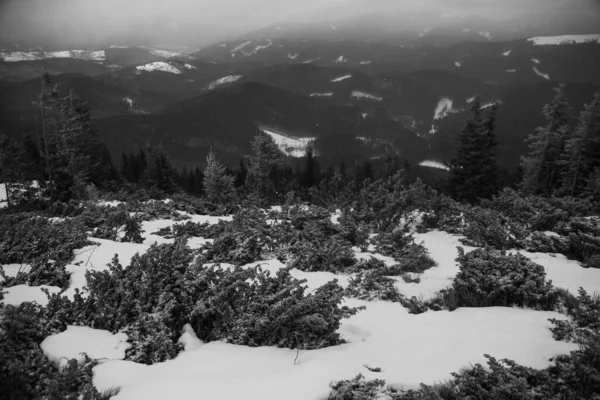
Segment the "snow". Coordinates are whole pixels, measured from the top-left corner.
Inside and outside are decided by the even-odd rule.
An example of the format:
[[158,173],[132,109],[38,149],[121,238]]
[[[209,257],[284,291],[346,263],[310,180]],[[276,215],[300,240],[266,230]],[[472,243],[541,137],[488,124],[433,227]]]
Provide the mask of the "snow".
[[533,70],[535,74],[547,80],[550,80],[550,76],[547,74],[543,73],[540,71],[535,67],[533,67]]
[[461,62],[455,62],[455,66],[457,67],[461,67]]
[[418,165],[420,166],[434,168],[438,169],[449,170],[449,167],[438,161],[432,160],[423,160],[425,161],[421,161]]
[[279,148],[282,152],[288,156],[299,158],[304,157],[307,146],[317,138],[313,137],[302,137],[304,138],[292,137],[287,136],[265,129],[261,130],[272,137],[275,143]]
[[186,69],[191,70],[196,69],[196,67],[190,64],[186,63],[184,65],[185,70]]
[[319,93],[314,93],[310,94],[310,97],[331,97],[333,94],[333,92],[321,92]]
[[493,38],[492,34],[489,32],[480,32],[482,31],[478,32],[479,35],[489,40],[492,40]]
[[47,289],[51,294],[60,292],[60,287],[44,285],[39,286],[17,285],[1,289],[4,293],[4,299],[0,301],[2,304],[17,306],[24,302],[36,302],[45,307],[48,303],[48,299],[46,295],[41,289]]
[[476,96],[472,96],[472,97],[466,99],[467,104],[468,103],[472,103],[474,100],[475,102]]
[[527,39],[530,42],[537,46],[548,45],[564,45],[573,44],[592,43],[596,43],[600,44],[600,34],[584,34],[582,35],[564,35],[558,36],[538,37],[534,37]]
[[91,51],[85,50],[64,50],[66,51],[42,52],[23,52],[19,51],[13,52],[0,52],[0,59],[6,62],[31,61],[35,60],[55,58],[68,58],[95,61],[103,61],[107,58],[104,50]]
[[365,92],[356,90],[351,93],[351,97],[354,98],[360,99],[364,99],[376,101],[382,101],[382,97],[380,96],[375,95]]
[[[176,359],[150,366],[119,360],[107,361],[94,368],[94,384],[100,391],[113,387],[122,387],[115,400],[140,399],[188,398],[190,393],[202,393],[205,398],[281,399],[298,400],[323,399],[328,396],[330,382],[342,379],[349,379],[361,373],[368,379],[381,378],[392,384],[415,387],[421,382],[429,384],[451,378],[450,373],[475,363],[485,361],[484,354],[489,353],[496,357],[513,359],[517,362],[535,368],[543,368],[549,365],[549,358],[575,349],[576,345],[553,340],[547,318],[561,318],[561,314],[509,308],[461,309],[451,312],[430,312],[419,315],[412,315],[398,303],[348,301],[348,306],[366,305],[367,309],[344,321],[339,331],[351,343],[317,350],[300,350],[296,364],[296,350],[270,347],[252,347],[232,345],[219,341],[204,344],[191,351],[182,352]],[[371,373],[364,364],[381,366],[382,373]]]
[[150,49],[150,52],[155,55],[165,58],[167,58],[176,57],[181,55],[181,53],[171,51],[155,49]]
[[312,63],[312,62],[320,60],[320,57],[318,57],[314,59],[309,59],[302,62],[305,64]]
[[[17,276],[19,272],[28,273],[32,267],[28,264],[21,264],[15,263],[17,264],[10,264],[0,265],[0,269],[3,269],[4,272],[7,277],[15,277]],[[0,276],[0,282],[4,282],[4,278]]]
[[188,352],[198,350],[204,343],[199,339],[198,339],[196,334],[193,330],[190,324],[186,324],[183,329],[182,335],[179,339],[178,342],[184,346],[184,351]]
[[181,71],[168,63],[161,61],[156,61],[158,62],[153,62],[143,65],[135,67],[138,71],[157,71],[166,72],[174,74],[181,74]]
[[531,61],[536,64],[540,64],[540,60],[535,58],[532,58]]
[[507,69],[506,72],[513,73],[517,72],[516,71],[516,69]]
[[258,45],[255,49],[250,52],[246,53],[243,53],[247,56],[250,56],[256,54],[261,50],[263,50],[271,46],[272,44],[272,40],[270,39],[268,39],[268,43],[264,45]]
[[6,207],[7,205],[7,196],[6,187],[4,183],[0,183],[0,208]]
[[232,54],[237,52],[241,50],[248,45],[252,43],[252,41],[248,41],[243,43],[242,43],[239,45],[230,50],[230,51]]
[[445,97],[438,101],[438,103],[434,112],[434,120],[439,120],[445,118],[451,114],[460,112],[460,110],[453,108],[453,100]]
[[129,108],[132,108],[133,107],[133,103],[134,103],[133,99],[129,98],[130,97],[126,97],[122,99],[122,101],[128,104]]
[[338,57],[339,58],[334,61],[334,62],[339,63],[343,63],[347,62],[347,60],[345,56],[342,55]]
[[519,252],[544,268],[548,279],[552,280],[553,286],[566,289],[575,295],[577,295],[579,287],[583,287],[589,294],[597,293],[600,294],[600,270],[592,268],[583,268],[580,262],[567,259],[563,254],[534,253],[520,250]]
[[366,65],[371,64],[371,61],[361,61],[360,64],[362,65]]
[[513,50],[509,50],[507,51],[502,53],[503,56],[510,56],[510,55],[512,51]]
[[238,80],[243,77],[240,75],[230,75],[218,79],[212,82],[207,86],[207,90],[211,90],[220,85],[228,83],[232,83]]
[[132,346],[127,342],[128,338],[124,333],[113,334],[108,331],[81,326],[75,326],[69,325],[66,330],[60,333],[48,337],[39,345],[42,351],[50,361],[61,367],[67,364],[68,359],[76,359],[81,363],[86,361],[82,353],[86,353],[91,359],[121,360],[125,358],[125,351]]
[[87,268],[98,270],[105,270],[115,254],[119,255],[119,262],[124,266],[129,265],[132,257],[137,253],[143,254],[148,250],[150,246],[146,244],[141,244],[125,242],[117,242],[109,240],[90,237],[87,239],[97,245],[91,245],[75,251],[75,255],[71,263],[75,265],[82,265],[82,269]]
[[294,60],[298,57],[298,53],[289,53],[288,56],[288,58]]
[[30,61],[42,59],[36,53],[32,53],[16,51],[17,52],[0,52],[0,57],[3,61],[8,62]]
[[352,77],[352,74],[349,74],[345,75],[332,79],[331,82],[339,82],[343,81]]

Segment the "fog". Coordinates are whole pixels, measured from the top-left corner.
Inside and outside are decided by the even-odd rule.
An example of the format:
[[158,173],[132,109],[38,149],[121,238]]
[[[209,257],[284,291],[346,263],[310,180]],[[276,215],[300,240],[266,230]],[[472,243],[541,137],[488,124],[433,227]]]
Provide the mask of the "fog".
[[412,20],[425,26],[441,19],[474,16],[494,19],[513,18],[531,13],[565,11],[586,14],[599,13],[598,0],[352,0],[0,0],[0,32],[3,47],[10,44],[58,46],[65,43],[126,44],[180,44],[199,46],[224,37],[240,34],[270,25],[288,22],[309,23],[332,21],[368,14],[379,14]]

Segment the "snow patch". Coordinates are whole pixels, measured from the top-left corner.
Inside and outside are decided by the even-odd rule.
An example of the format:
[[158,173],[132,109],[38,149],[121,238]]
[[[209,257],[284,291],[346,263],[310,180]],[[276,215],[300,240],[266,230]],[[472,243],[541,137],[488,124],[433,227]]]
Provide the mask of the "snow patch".
[[139,71],[145,71],[149,72],[154,71],[158,71],[170,73],[175,74],[181,74],[181,71],[168,63],[161,61],[156,61],[158,62],[153,62],[143,65],[135,67]]
[[287,55],[289,59],[295,60],[298,56],[298,53],[288,53],[288,55]]
[[239,45],[230,50],[230,51],[232,54],[237,52],[241,50],[248,45],[252,43],[252,41],[248,41],[243,43],[242,43]]
[[533,67],[533,72],[534,70],[535,74],[547,80],[550,80],[550,76],[547,74],[543,73],[540,71],[535,67]]
[[190,70],[196,69],[196,67],[190,64],[186,63],[185,65],[184,63],[184,68]]
[[259,45],[252,50],[251,52],[245,53],[243,53],[247,56],[250,56],[256,54],[261,50],[263,50],[271,46],[272,44],[272,40],[270,39],[268,39],[268,43],[264,45]]
[[481,31],[477,33],[488,40],[492,40],[494,38],[490,32],[483,32]]
[[281,151],[288,156],[299,158],[304,157],[306,150],[307,146],[317,138],[313,137],[306,137],[302,138],[286,136],[266,129],[261,129],[262,131],[270,136]]
[[460,110],[453,108],[453,100],[446,98],[442,98],[438,103],[434,112],[434,120],[439,120],[445,118],[450,115],[454,113],[460,112]]
[[501,54],[504,56],[510,56],[510,55],[512,51],[513,50],[509,50]]
[[333,94],[333,92],[317,92],[319,93],[314,93],[310,94],[310,97],[331,97]]
[[332,79],[331,82],[339,82],[343,81],[352,77],[352,74],[349,74],[345,75]]
[[4,293],[4,299],[0,301],[2,304],[17,306],[25,302],[35,302],[42,306],[46,306],[48,303],[48,299],[46,295],[41,289],[47,289],[50,294],[57,293],[61,291],[60,287],[43,285],[39,286],[17,285],[1,289]]
[[510,73],[514,73],[518,70],[514,69],[507,69],[506,72]]
[[449,167],[440,162],[433,160],[423,160],[425,161],[421,161],[418,165],[420,166],[432,168],[441,169],[448,171],[449,171]]
[[461,65],[461,62],[455,62],[455,66],[457,67],[461,67],[462,63]]
[[366,65],[371,64],[371,61],[360,61],[361,66],[362,65]]
[[7,197],[6,186],[4,183],[0,183],[0,208],[6,207],[7,205]]
[[533,37],[526,40],[530,42],[537,46],[548,45],[564,45],[573,44],[592,43],[596,43],[600,44],[600,34],[585,34],[581,35],[562,35],[558,36],[538,37]]
[[342,55],[340,56],[333,62],[338,63],[346,63],[347,61],[346,57]]
[[41,350],[50,361],[61,367],[65,366],[69,359],[76,359],[80,363],[85,361],[84,353],[93,359],[121,360],[125,358],[125,351],[131,347],[131,344],[127,343],[128,337],[126,334],[122,333],[113,334],[108,331],[104,330],[95,329],[83,326],[76,326],[68,325],[66,330],[60,333],[52,335],[46,338],[40,345]]
[[540,60],[535,58],[532,58],[531,61],[536,64],[540,64]]
[[187,352],[194,351],[200,348],[204,343],[199,339],[189,323],[183,327],[183,331],[181,336],[178,341],[180,343],[184,346],[184,351]]
[[359,99],[363,99],[377,101],[382,101],[383,98],[380,96],[361,91],[356,90],[351,93],[351,97],[354,98]]
[[232,75],[221,78],[220,78],[210,83],[206,88],[207,90],[211,90],[218,86],[223,84],[232,83],[238,80],[243,77],[240,75]]

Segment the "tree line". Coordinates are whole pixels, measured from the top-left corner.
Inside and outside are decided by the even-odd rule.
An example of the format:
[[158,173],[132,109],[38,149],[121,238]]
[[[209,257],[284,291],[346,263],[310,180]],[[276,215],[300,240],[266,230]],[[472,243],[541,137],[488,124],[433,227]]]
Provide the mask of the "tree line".
[[[43,74],[38,106],[39,110],[35,138],[28,136],[19,143],[0,133],[0,180],[6,183],[9,203],[20,192],[27,192],[20,183],[38,180],[51,202],[86,198],[91,187],[114,192],[126,187],[133,191],[141,189],[155,190],[167,195],[180,191],[203,197],[208,203],[229,204],[245,201],[266,205],[283,201],[289,192],[305,200],[335,203],[337,196],[350,196],[375,181],[410,175],[411,165],[394,154],[375,161],[369,160],[358,162],[347,168],[343,161],[336,167],[322,167],[311,143],[307,148],[303,160],[293,166],[282,153],[269,135],[261,132],[252,140],[252,153],[241,157],[238,166],[230,167],[222,164],[215,150],[210,149],[204,169],[183,167],[179,172],[157,148],[147,147],[131,153],[123,152],[120,171],[114,167],[107,149],[100,141],[92,123],[87,105],[72,92],[63,94],[47,73]],[[555,89],[556,95],[542,110],[547,123],[527,137],[530,152],[522,158],[518,178],[511,181],[497,163],[496,121],[499,110],[498,103],[484,108],[478,98],[473,101],[469,116],[455,138],[456,147],[454,156],[448,165],[449,173],[446,179],[437,183],[434,187],[458,200],[474,203],[491,197],[507,185],[516,186],[524,194],[588,197],[596,201],[600,200],[600,92],[586,105],[578,118],[574,118],[564,94],[565,85],[561,84]]]

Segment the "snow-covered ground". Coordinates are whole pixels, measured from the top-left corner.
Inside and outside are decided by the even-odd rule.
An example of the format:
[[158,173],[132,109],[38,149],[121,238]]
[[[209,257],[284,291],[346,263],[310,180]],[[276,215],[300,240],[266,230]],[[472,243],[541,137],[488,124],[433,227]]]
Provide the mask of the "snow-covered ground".
[[347,61],[346,57],[342,55],[340,56],[333,62],[338,63],[346,63]]
[[[566,319],[563,314],[505,307],[477,308],[461,308],[452,312],[444,311],[414,315],[399,304],[381,301],[368,302],[347,298],[344,304],[350,306],[366,306],[365,310],[343,321],[338,331],[349,343],[317,350],[297,350],[268,347],[237,346],[220,341],[204,343],[197,338],[189,325],[183,326],[181,340],[185,348],[175,359],[150,366],[123,360],[125,351],[129,346],[126,335],[84,327],[69,326],[66,331],[46,338],[40,347],[50,360],[60,364],[63,357],[81,359],[83,351],[93,358],[104,359],[94,369],[94,384],[100,390],[121,388],[114,400],[141,399],[188,398],[191,393],[201,393],[203,397],[213,399],[326,399],[331,381],[351,378],[361,373],[368,379],[385,379],[386,383],[416,389],[420,383],[431,384],[451,378],[451,373],[476,363],[485,363],[484,354],[510,359],[532,368],[544,368],[550,365],[550,358],[576,349],[577,345],[553,340],[548,318]],[[143,243],[137,244],[90,238],[95,245],[78,250],[67,269],[72,275],[68,296],[85,285],[85,271],[105,269],[115,253],[126,267],[135,253],[143,253],[154,243],[168,243],[173,241],[151,234],[159,229],[185,222],[164,219],[144,222],[142,228]],[[427,300],[449,285],[459,270],[456,260],[460,237],[439,231],[415,234],[416,242],[422,242],[438,265],[419,275],[420,283],[407,283],[397,276],[395,285],[403,295]],[[554,285],[575,292],[580,285],[590,292],[600,291],[600,270],[583,269],[579,263],[558,255],[521,252],[543,266]],[[305,272],[292,268],[291,275],[298,279],[306,279],[307,293],[335,279],[343,288],[348,286],[351,276],[322,272]],[[5,289],[5,304],[19,304],[24,301],[36,301],[44,305],[47,300],[41,288],[22,285]],[[242,266],[247,269],[257,265],[272,274],[286,266],[278,260],[274,259]],[[265,130],[283,145],[307,145],[310,138],[294,139]],[[217,223],[220,219],[231,220],[231,216],[219,217],[188,214],[193,222]],[[361,252],[355,247],[356,258],[376,257],[389,265],[394,265],[394,259],[370,252]],[[23,266],[12,264],[3,267],[9,276],[14,276]],[[187,243],[197,247],[208,239],[194,238]],[[365,365],[382,368],[380,373],[371,372]],[[334,212],[331,221],[336,224],[341,212]],[[108,206],[117,206],[116,202],[104,202]],[[45,287],[53,293],[60,288]],[[472,247],[462,246],[468,252]]]
[[353,98],[360,99],[364,99],[374,101],[382,101],[382,97],[380,96],[369,93],[362,91],[361,91],[356,90],[351,93],[351,97]]
[[544,45],[566,45],[571,44],[594,43],[600,43],[600,34],[585,34],[581,35],[565,35],[557,36],[539,37],[535,37],[527,39],[530,42],[537,46]]
[[507,51],[502,53],[503,56],[510,56],[510,55],[512,51],[513,50],[509,50]]
[[[188,398],[190,393],[202,393],[203,397],[214,399],[265,399],[316,400],[328,397],[330,381],[352,378],[361,372],[367,379],[384,379],[389,383],[415,388],[421,382],[430,384],[450,378],[450,373],[478,362],[485,362],[484,353],[491,353],[496,357],[513,359],[519,363],[540,369],[549,365],[549,358],[575,349],[576,345],[555,341],[552,337],[547,319],[552,317],[561,318],[561,314],[508,308],[460,309],[453,312],[441,312],[412,315],[399,304],[348,300],[347,305],[366,305],[367,309],[342,323],[340,333],[351,343],[323,349],[300,352],[296,364],[296,350],[267,347],[251,347],[231,345],[220,341],[204,344],[195,350],[183,352],[174,360],[149,366],[121,360],[106,361],[94,368],[94,383],[99,390],[115,387],[122,387],[115,400],[140,399]],[[381,367],[382,373],[372,373],[364,365]]]
[[150,72],[153,71],[158,71],[170,73],[175,74],[181,74],[180,70],[168,63],[163,61],[156,61],[158,62],[153,62],[143,65],[135,67],[137,70]]
[[237,52],[241,50],[245,47],[252,43],[252,41],[249,41],[242,43],[230,50],[230,51],[232,54]]
[[330,81],[332,82],[339,82],[343,81],[352,77],[352,74],[345,74],[347,75],[340,76],[335,78]]
[[310,97],[331,97],[333,94],[333,92],[317,92],[319,93],[314,93],[310,94]]
[[275,143],[283,153],[289,156],[299,158],[304,157],[306,150],[307,146],[317,138],[313,137],[306,137],[302,138],[286,136],[266,129],[261,130],[272,137]]
[[420,161],[419,166],[421,166],[433,168],[447,170],[449,170],[448,166],[447,166],[442,163],[438,161],[432,160],[425,160],[421,162]]
[[232,83],[238,80],[243,77],[240,75],[230,75],[218,79],[210,83],[207,87],[208,90],[211,90],[220,85],[222,85],[228,83]]

